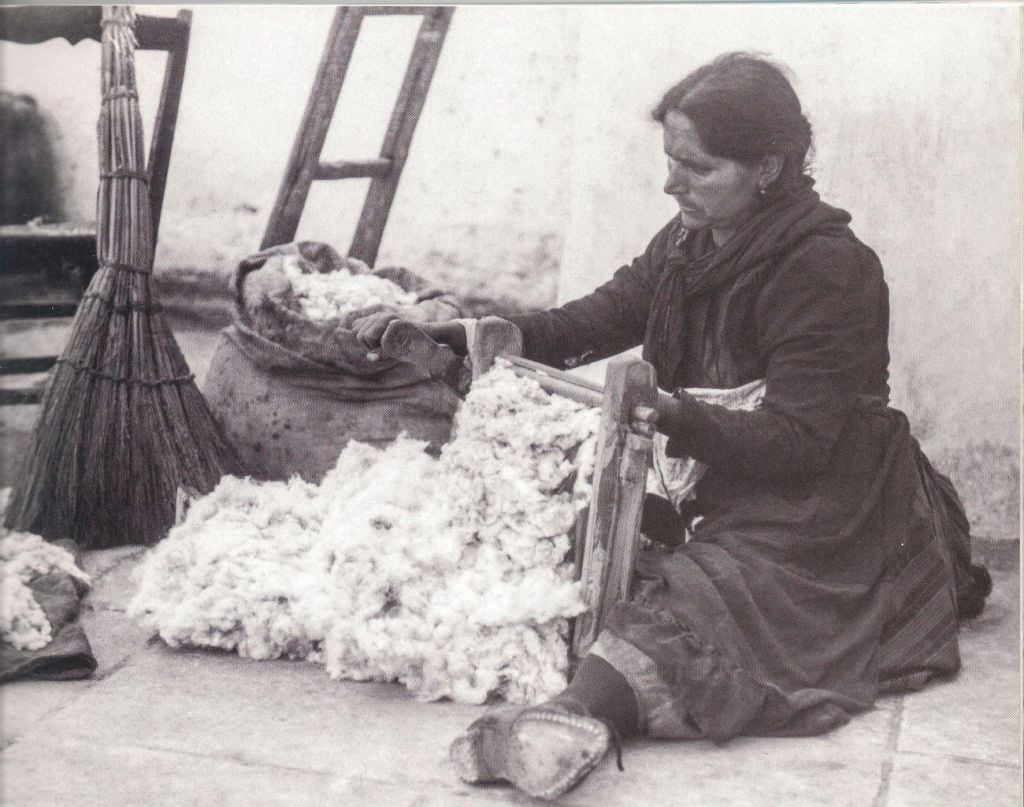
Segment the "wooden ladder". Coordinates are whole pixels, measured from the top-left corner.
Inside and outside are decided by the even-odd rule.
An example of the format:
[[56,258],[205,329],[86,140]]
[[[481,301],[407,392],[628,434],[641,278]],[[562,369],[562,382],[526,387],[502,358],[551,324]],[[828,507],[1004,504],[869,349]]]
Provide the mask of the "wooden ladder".
[[[426,97],[454,9],[450,7],[411,6],[342,6],[337,9],[281,185],[261,245],[261,249],[293,241],[313,181],[355,178],[371,178],[370,186],[348,254],[372,266],[375,262],[392,203],[409,150],[412,137]],[[363,17],[370,15],[419,15],[423,17],[379,156],[369,160],[321,162],[320,157],[356,43]]]

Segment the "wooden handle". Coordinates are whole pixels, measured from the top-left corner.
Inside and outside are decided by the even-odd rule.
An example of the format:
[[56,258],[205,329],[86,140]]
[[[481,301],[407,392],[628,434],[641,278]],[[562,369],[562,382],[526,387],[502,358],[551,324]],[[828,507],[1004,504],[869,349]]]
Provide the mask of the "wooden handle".
[[474,380],[489,370],[498,356],[509,358],[521,356],[523,346],[522,332],[511,322],[500,317],[488,316],[480,319],[476,322],[469,350]]
[[[593,382],[539,363],[513,356],[506,356],[515,374],[535,380],[545,391],[565,397],[591,407],[602,407],[606,388]],[[660,415],[675,406],[675,399],[659,390],[657,398],[651,405],[639,404],[634,406],[631,413],[630,422],[639,426],[645,426],[652,430],[658,424]]]
[[600,397],[603,393],[603,386],[583,378],[538,362],[528,360],[519,356],[506,356],[507,360],[516,367],[532,370],[540,374],[566,382],[597,393]]

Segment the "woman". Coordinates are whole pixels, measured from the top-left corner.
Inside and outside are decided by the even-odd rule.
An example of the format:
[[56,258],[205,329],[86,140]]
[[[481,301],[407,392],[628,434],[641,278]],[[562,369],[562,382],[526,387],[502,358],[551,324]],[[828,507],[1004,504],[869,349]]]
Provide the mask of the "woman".
[[[883,692],[912,689],[958,670],[957,619],[979,612],[990,584],[983,569],[971,566],[968,525],[956,493],[922,456],[903,414],[888,407],[888,294],[879,260],[849,229],[850,215],[820,201],[804,168],[812,133],[791,84],[777,67],[758,56],[727,54],[692,73],[667,92],[652,114],[663,128],[668,174],[665,191],[677,201],[680,212],[655,236],[644,253],[592,294],[557,309],[511,320],[523,331],[525,356],[560,368],[597,360],[640,344],[663,389],[676,391],[677,407],[658,427],[668,436],[668,454],[694,456],[709,467],[697,489],[696,522],[689,542],[642,551],[632,598],[619,604],[565,691],[548,704],[494,712],[476,721],[450,749],[459,774],[469,782],[505,779],[531,795],[551,798],[572,787],[603,758],[612,735],[727,740],[738,735],[809,735],[837,727]],[[762,377],[767,385],[761,409],[749,413],[699,403],[684,391],[688,387],[733,388]],[[464,328],[451,324],[429,327],[432,337],[465,351]],[[378,342],[384,321],[370,319],[357,326],[368,346]]]

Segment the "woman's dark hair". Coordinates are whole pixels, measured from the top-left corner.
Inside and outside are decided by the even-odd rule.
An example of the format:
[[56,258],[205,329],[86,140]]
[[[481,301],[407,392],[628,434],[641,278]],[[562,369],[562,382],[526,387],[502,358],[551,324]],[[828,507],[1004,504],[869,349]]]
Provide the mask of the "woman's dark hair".
[[669,111],[678,111],[685,115],[695,128],[704,148],[709,154],[751,165],[772,154],[784,157],[784,165],[778,178],[768,190],[773,194],[787,191],[802,183],[807,175],[807,157],[812,138],[810,124],[804,115],[798,98],[790,82],[780,67],[761,57],[748,53],[726,53],[694,71],[666,92],[651,114],[662,125]]

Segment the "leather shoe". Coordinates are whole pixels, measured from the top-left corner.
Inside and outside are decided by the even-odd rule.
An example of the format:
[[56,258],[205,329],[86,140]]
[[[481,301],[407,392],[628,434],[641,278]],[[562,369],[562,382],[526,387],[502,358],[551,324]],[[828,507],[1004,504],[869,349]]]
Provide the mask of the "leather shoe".
[[606,724],[594,718],[570,712],[557,704],[544,704],[536,707],[499,709],[485,715],[470,725],[466,732],[455,740],[450,747],[450,757],[460,778],[469,783],[507,781],[526,794],[539,799],[553,799],[567,792],[587,775],[604,757],[610,747],[611,733]]

